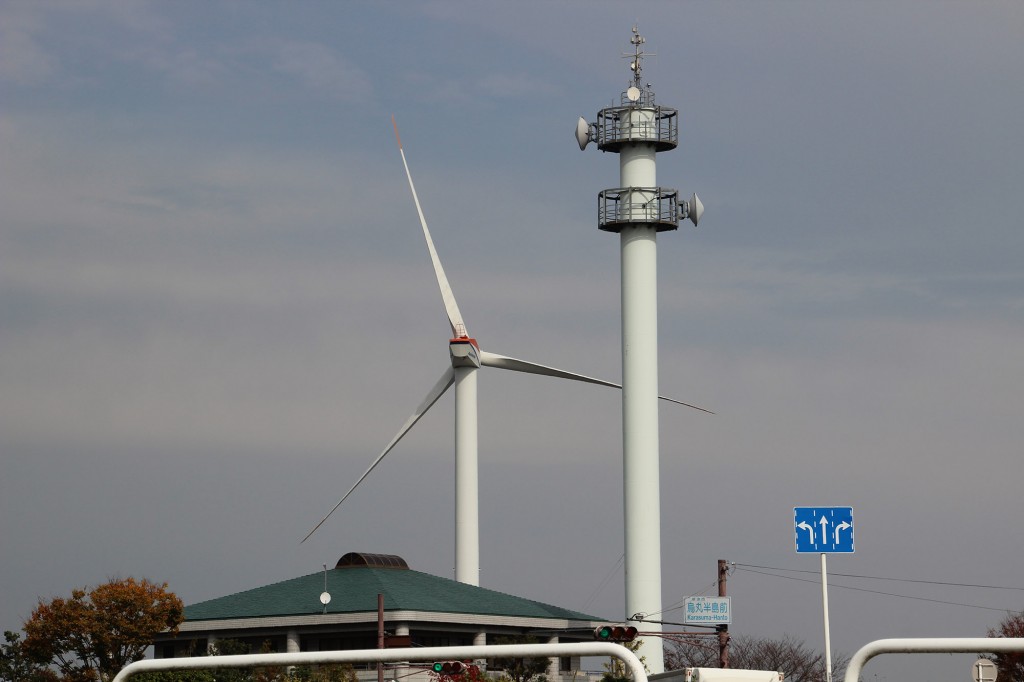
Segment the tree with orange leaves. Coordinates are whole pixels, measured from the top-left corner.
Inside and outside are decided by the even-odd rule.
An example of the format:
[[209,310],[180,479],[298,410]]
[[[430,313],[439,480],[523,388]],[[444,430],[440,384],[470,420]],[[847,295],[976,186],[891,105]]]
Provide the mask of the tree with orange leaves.
[[125,666],[144,657],[144,652],[159,632],[168,631],[176,634],[183,617],[183,602],[163,584],[159,585],[144,579],[140,581],[130,577],[113,579],[90,590],[74,589],[70,599],[55,598],[47,602],[41,600],[29,619],[24,624],[25,639],[22,644],[26,654],[37,662],[54,665],[66,682],[108,682]]

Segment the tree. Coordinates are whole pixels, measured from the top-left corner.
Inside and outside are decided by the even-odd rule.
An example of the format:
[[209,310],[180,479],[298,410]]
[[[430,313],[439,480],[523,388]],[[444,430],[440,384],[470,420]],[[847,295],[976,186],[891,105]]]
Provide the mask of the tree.
[[[546,672],[548,667],[549,659],[542,657],[540,658],[496,658],[488,661],[488,670],[502,670],[503,679],[515,682],[547,682]],[[522,636],[518,637],[506,636],[494,637],[493,644],[498,645],[521,644],[533,644],[538,642],[537,638],[532,636]]]
[[[995,663],[997,667],[997,679],[1001,682],[1024,682],[1024,652],[1008,652],[995,654],[990,657]],[[1024,638],[1024,612],[1009,613],[997,628],[988,630],[988,637]]]
[[44,666],[35,662],[25,653],[20,634],[12,631],[4,631],[4,638],[5,642],[0,645],[0,682],[56,682],[57,678],[56,674]]
[[214,671],[207,669],[193,669],[191,670],[153,671],[136,673],[130,678],[131,682],[220,682],[215,676]]
[[[621,659],[612,657],[608,662],[603,664],[605,671],[601,678],[601,682],[632,682],[632,675],[626,665]],[[620,645],[637,655],[646,672],[650,673],[645,656],[639,656],[638,652],[643,643],[643,640],[635,640],[631,642],[620,643]]]
[[[825,682],[825,654],[812,650],[804,643],[788,634],[780,639],[759,638],[748,636],[738,636],[730,638],[729,663],[732,669],[770,670],[783,672],[786,682]],[[712,645],[691,638],[672,643],[666,655],[666,666],[675,669],[690,667],[717,667],[718,657],[717,641]],[[832,655],[833,679],[841,678],[849,661],[848,655]]]
[[24,652],[36,663],[54,665],[67,682],[108,682],[125,666],[144,657],[144,652],[159,632],[168,631],[175,635],[183,618],[183,604],[175,594],[167,589],[167,584],[157,585],[145,579],[138,581],[130,577],[111,580],[90,590],[74,589],[70,599],[56,598],[48,602],[41,601],[24,625],[26,637],[23,643]]
[[[332,664],[306,665],[291,667],[278,666],[233,668],[206,668],[138,673],[132,676],[131,682],[359,682],[355,671],[351,664]],[[211,656],[229,656],[253,653],[253,646],[246,642],[234,639],[220,639],[208,649],[207,654]],[[273,653],[270,641],[264,641],[259,648],[259,653]]]
[[[689,667],[702,668],[718,667],[719,657],[719,649],[716,637],[683,636],[678,639],[666,639],[665,664],[666,670],[675,670]],[[731,652],[735,651],[737,643],[741,638],[734,637],[731,641],[732,647]],[[735,660],[731,655],[731,667],[743,667],[735,664]]]
[[289,679],[295,682],[359,682],[358,676],[351,664],[321,664],[315,667],[303,666],[296,668]]

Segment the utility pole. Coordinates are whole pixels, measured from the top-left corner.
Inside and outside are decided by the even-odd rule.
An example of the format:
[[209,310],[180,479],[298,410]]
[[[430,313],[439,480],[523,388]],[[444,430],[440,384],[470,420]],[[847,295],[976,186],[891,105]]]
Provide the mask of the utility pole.
[[[377,649],[385,649],[384,614],[384,595],[378,592],[377,599],[377,612],[378,622]],[[377,661],[377,682],[384,682],[384,666],[382,661]]]
[[[729,641],[728,624],[722,624],[717,626],[719,646],[719,667],[724,669],[729,668],[729,652],[728,647]],[[727,596],[727,592],[726,588],[728,569],[728,562],[725,560],[718,560],[718,594],[721,598]]]

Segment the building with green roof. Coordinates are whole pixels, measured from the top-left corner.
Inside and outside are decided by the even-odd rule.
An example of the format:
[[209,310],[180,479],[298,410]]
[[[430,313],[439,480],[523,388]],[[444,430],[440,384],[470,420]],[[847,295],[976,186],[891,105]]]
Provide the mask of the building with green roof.
[[[602,621],[596,617],[560,607],[411,570],[402,558],[391,555],[346,553],[334,568],[187,606],[178,636],[163,635],[153,644],[156,657],[184,656],[216,648],[219,640],[235,640],[248,644],[252,651],[268,650],[282,652],[378,648],[378,594],[382,599],[386,641],[397,646],[454,646],[482,644],[501,636],[532,636],[541,642],[587,641]],[[579,659],[553,659],[547,674],[551,682],[578,675]]]

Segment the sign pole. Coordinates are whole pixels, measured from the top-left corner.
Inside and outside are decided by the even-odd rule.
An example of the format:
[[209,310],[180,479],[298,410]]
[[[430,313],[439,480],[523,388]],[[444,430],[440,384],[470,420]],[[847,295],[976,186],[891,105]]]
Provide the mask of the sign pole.
[[826,553],[821,553],[821,576],[824,626],[824,647],[826,670],[826,682],[832,682],[832,669],[830,641],[828,601],[827,582]]
[[[729,644],[728,623],[716,625],[718,634],[719,650],[719,667],[723,669],[729,668]],[[724,560],[718,560],[718,592],[720,597],[726,597],[726,587],[728,571],[728,563]]]
[[832,682],[832,667],[829,624],[826,557],[828,553],[854,553],[854,527],[852,507],[794,507],[794,525],[796,553],[821,553],[821,577],[824,629],[825,661],[825,682]]
[[972,677],[975,682],[994,682],[997,678],[997,667],[991,660],[984,658],[980,658],[972,665]]

